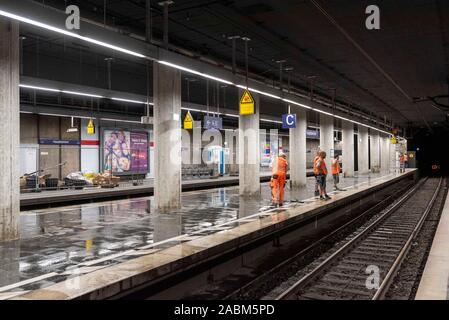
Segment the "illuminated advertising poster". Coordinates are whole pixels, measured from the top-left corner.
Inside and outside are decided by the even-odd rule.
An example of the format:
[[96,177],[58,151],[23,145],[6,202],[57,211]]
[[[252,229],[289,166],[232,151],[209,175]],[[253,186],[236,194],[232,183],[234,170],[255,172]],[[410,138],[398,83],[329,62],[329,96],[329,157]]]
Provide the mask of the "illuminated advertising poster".
[[135,132],[130,132],[131,152],[131,172],[148,172],[148,134],[143,132],[139,133]]
[[103,155],[103,165],[104,171],[109,171],[112,169],[112,173],[144,173],[148,172],[148,134],[143,132],[132,132],[125,130],[118,130],[104,130]]

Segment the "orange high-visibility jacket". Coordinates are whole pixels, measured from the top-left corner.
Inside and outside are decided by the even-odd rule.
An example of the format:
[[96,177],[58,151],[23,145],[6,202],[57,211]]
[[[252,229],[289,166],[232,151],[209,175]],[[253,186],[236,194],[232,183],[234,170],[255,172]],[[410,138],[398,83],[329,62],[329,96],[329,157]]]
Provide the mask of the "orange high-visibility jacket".
[[331,173],[334,174],[339,174],[340,172],[340,168],[341,170],[340,166],[339,161],[335,159],[332,160],[331,169]]
[[288,164],[287,160],[281,157],[277,157],[273,165],[272,172],[273,175],[286,175],[288,166]]
[[320,157],[316,162],[314,169],[314,174],[317,175],[322,174],[327,175],[328,173],[326,165],[324,159],[323,159]]
[[320,158],[319,156],[315,156],[315,158],[313,160],[313,171],[315,175],[317,173],[315,173],[317,170],[316,166],[318,161]]

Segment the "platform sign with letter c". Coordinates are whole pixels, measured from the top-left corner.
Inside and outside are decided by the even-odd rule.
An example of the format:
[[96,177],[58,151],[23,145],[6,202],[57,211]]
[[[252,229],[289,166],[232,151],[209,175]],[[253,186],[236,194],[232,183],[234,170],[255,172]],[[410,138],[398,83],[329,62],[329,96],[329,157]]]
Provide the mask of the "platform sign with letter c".
[[286,114],[282,115],[282,128],[285,129],[296,128],[296,114]]

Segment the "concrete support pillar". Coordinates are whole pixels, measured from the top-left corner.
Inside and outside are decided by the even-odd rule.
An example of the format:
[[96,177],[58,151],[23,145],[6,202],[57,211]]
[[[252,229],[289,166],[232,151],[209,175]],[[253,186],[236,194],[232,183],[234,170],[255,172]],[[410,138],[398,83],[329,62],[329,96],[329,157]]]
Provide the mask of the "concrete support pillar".
[[[334,121],[333,117],[324,114],[320,114],[320,149],[326,152],[327,156],[325,161],[330,173],[331,158],[332,159],[334,152]],[[330,180],[332,179],[332,175],[328,174],[327,178]]]
[[181,99],[181,71],[158,63],[153,64],[154,75],[153,79],[154,91],[154,123],[155,145],[155,178],[154,187],[155,209],[162,210],[181,207]]
[[375,173],[379,172],[380,168],[380,141],[379,132],[375,131],[371,133],[370,148],[370,150],[371,172]]
[[202,145],[202,132],[201,128],[194,128],[192,134],[192,164],[197,165],[201,165],[203,164]]
[[388,138],[386,135],[382,135],[381,138],[381,171],[385,173],[389,171],[389,143]]
[[306,110],[301,108],[296,112],[297,118],[297,125],[295,129],[290,129],[289,138],[289,158],[291,187],[296,188],[302,187],[306,185],[306,150],[307,152],[306,143],[307,117]]
[[368,127],[358,125],[358,130],[359,135],[358,142],[358,173],[361,174],[368,174],[369,172],[369,162],[368,147],[369,149],[368,143],[369,145],[368,138]]
[[351,122],[342,120],[342,155],[343,177],[354,177],[354,124]]
[[19,104],[19,74],[20,70],[19,43],[19,24],[10,20],[0,17],[0,117],[1,121],[0,132],[0,241],[14,240],[19,238],[19,170],[20,121],[19,118],[20,113]]
[[390,140],[391,139],[387,139],[389,154],[389,166],[390,172],[396,170],[398,173],[399,171],[400,166],[399,159],[399,155],[397,149],[400,150],[400,148],[397,144],[395,145],[392,144]]
[[[260,99],[259,95],[252,94],[255,101],[255,114],[251,115],[239,116],[238,152],[239,168],[239,192],[241,196],[248,197],[260,196],[260,146],[259,121]],[[241,97],[243,92],[241,89],[239,92]]]

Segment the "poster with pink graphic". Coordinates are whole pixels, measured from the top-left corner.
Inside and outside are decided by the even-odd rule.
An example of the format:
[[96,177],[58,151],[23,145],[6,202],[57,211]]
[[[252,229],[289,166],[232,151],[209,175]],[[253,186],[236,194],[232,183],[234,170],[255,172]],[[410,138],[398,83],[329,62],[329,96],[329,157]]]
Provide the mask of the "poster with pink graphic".
[[103,143],[104,148],[103,151],[103,167],[105,171],[112,170],[113,173],[121,173],[125,174],[140,173],[147,173],[149,168],[148,163],[148,147],[149,149],[148,133],[144,132],[132,132],[132,131],[116,129],[117,130],[104,130]]
[[131,156],[131,172],[148,172],[148,149],[149,145],[148,140],[148,134],[143,132],[130,132]]

